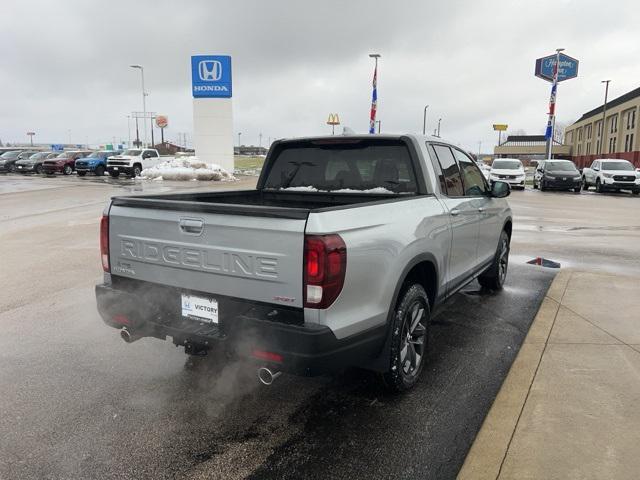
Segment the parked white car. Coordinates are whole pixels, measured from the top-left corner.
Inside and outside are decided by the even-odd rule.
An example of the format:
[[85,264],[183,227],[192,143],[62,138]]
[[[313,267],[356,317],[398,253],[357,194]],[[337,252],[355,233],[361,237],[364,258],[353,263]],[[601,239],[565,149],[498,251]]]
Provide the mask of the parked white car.
[[601,193],[607,190],[612,190],[616,191],[625,190],[629,190],[635,195],[640,194],[640,175],[629,161],[620,159],[595,159],[592,163],[591,167],[583,169],[582,174],[583,189],[587,191],[590,186],[595,186],[597,192]]
[[491,170],[489,176],[489,181],[492,183],[496,181],[503,181],[509,183],[512,188],[517,188],[524,189],[526,174],[522,163],[519,159],[509,158],[500,158],[494,160],[491,166]]

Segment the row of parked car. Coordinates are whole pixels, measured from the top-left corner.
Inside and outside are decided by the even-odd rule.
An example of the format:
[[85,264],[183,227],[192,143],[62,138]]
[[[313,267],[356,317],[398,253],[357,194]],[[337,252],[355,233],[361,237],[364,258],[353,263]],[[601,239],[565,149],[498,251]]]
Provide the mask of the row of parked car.
[[[539,161],[533,173],[533,189],[548,190],[573,190],[576,194],[593,186],[597,192],[626,190],[635,195],[640,195],[640,169],[636,169],[631,162],[621,159],[595,159],[590,167],[579,170],[572,161],[555,159]],[[487,179],[491,183],[498,181],[504,181],[510,184],[512,188],[525,189],[526,172],[522,163],[519,159],[503,158],[494,160],[491,166],[485,166],[481,167]]]
[[0,157],[0,172],[9,172],[32,173],[52,175],[58,173],[69,175],[75,171],[80,176],[84,176],[89,173],[101,176],[108,173],[113,177],[118,177],[121,173],[131,176],[139,176],[142,170],[155,165],[162,160],[157,150],[153,149],[130,149],[123,152],[112,150],[93,151],[89,150],[72,150],[61,152],[55,152],[20,150],[4,152]]

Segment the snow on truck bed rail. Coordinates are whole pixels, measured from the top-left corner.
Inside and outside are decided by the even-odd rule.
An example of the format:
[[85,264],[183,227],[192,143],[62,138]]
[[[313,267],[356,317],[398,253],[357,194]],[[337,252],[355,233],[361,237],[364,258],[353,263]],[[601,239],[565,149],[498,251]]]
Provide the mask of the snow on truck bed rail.
[[367,189],[353,189],[349,188],[332,190],[324,190],[311,186],[298,186],[294,187],[279,188],[280,191],[305,192],[336,193],[358,193],[381,194],[395,194],[397,193],[382,187],[378,187]]
[[142,179],[158,181],[167,180],[175,180],[186,181],[190,180],[213,181],[234,181],[237,179],[230,173],[217,164],[208,164],[199,160],[196,156],[187,157],[173,158],[166,161],[155,166],[142,170],[140,177]]

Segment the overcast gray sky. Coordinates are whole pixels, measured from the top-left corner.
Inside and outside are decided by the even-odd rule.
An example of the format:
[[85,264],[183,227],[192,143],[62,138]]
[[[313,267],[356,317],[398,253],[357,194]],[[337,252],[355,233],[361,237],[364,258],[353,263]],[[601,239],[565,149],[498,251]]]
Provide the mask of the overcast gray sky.
[[372,64],[368,52],[382,53],[379,71],[379,118],[385,132],[417,132],[422,130],[422,110],[427,103],[429,131],[442,117],[442,136],[476,152],[480,140],[486,152],[497,142],[492,123],[508,123],[511,130],[522,129],[533,135],[544,131],[550,85],[533,76],[535,59],[564,46],[567,54],[580,60],[579,78],[560,83],[557,108],[558,121],[571,122],[603,100],[602,78],[612,79],[610,99],[640,86],[640,8],[637,1],[558,0],[554,1],[368,1],[352,0],[170,1],[70,0],[48,1],[2,0],[0,30],[0,140],[27,141],[25,131],[34,130],[40,142],[67,142],[70,131],[73,143],[98,143],[127,138],[127,113],[141,109],[140,74],[127,66],[135,62],[145,66],[149,110],[169,115],[168,138],[175,139],[178,132],[192,132],[192,101],[190,87],[190,56],[196,54],[228,54],[233,56],[234,90],[234,131],[241,131],[243,143],[257,144],[260,131],[264,139],[330,132],[325,122],[329,112],[339,112],[342,122],[360,133],[367,130],[370,104]]

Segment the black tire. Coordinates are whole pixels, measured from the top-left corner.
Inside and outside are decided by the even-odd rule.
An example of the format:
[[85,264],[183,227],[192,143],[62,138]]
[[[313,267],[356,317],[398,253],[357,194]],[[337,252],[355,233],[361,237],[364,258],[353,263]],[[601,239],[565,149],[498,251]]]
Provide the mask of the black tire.
[[583,177],[582,182],[582,189],[586,191],[590,190],[589,189],[589,186],[587,182],[586,177]]
[[542,181],[541,182],[539,186],[540,191],[545,191],[547,190],[546,186],[544,182],[544,180]]
[[596,186],[595,188],[597,193],[603,193],[604,189],[603,191],[602,185],[600,179],[597,179],[596,182]]
[[73,171],[72,167],[69,165],[65,165],[63,168],[63,174],[66,175],[71,175],[71,174]]
[[428,358],[429,350],[430,314],[429,299],[423,287],[418,283],[405,286],[393,313],[393,319],[389,370],[382,375],[383,383],[388,390],[397,393],[408,391],[415,386]]
[[119,177],[120,173],[119,171],[110,171],[109,173],[112,178],[116,178]]
[[533,189],[538,189],[538,185],[535,181],[534,179],[533,184]]
[[77,175],[81,177],[84,177],[86,174],[86,172],[82,171],[84,172],[77,172]]
[[581,187],[576,187],[572,190],[576,193],[581,193]]
[[105,173],[104,167],[100,166],[98,166],[97,168],[96,166],[95,172],[94,172],[96,176],[103,176]]
[[39,164],[35,166],[35,173],[37,174],[41,174],[42,172],[42,165]]
[[16,172],[16,168],[15,164],[11,164],[8,168],[9,173],[14,173]]
[[640,194],[640,190],[633,190],[632,193],[632,195],[638,195]]
[[139,164],[135,164],[133,167],[131,176],[134,178],[140,176],[142,169],[140,165]]
[[482,287],[494,290],[502,290],[507,273],[510,244],[509,237],[506,231],[502,230],[494,259],[490,267],[478,277],[478,281]]

